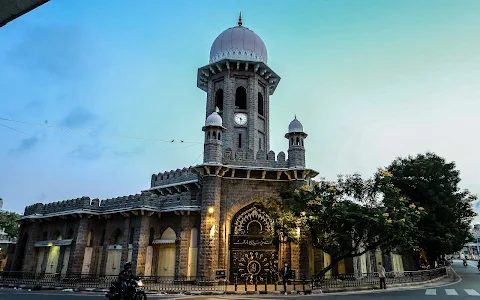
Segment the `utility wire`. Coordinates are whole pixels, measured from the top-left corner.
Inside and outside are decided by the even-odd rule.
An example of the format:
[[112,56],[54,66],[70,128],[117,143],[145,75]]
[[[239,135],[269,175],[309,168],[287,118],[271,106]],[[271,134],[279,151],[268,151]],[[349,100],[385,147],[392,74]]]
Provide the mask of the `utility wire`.
[[[100,152],[105,151],[111,151],[117,153],[119,152],[117,151],[105,149],[99,149],[83,145],[77,145],[66,143],[60,140],[60,144],[73,147],[80,149],[88,149],[88,150]],[[193,144],[185,146],[173,148],[163,149],[156,149],[153,151],[159,152],[163,152],[167,151],[178,150],[195,146],[198,146],[198,144]],[[29,136],[37,138],[37,136],[32,134],[21,131],[1,123],[0,124],[0,125],[6,128],[19,133]]]
[[204,153],[204,151],[201,152],[201,153],[195,160],[191,165],[194,166],[197,161]]
[[192,142],[180,140],[181,141],[171,140],[166,140],[150,138],[146,138],[133,136],[121,135],[100,132],[80,129],[76,129],[68,127],[51,125],[31,122],[4,118],[0,118],[0,120],[5,121],[31,125],[61,130],[68,131],[73,131],[86,133],[94,135],[100,135],[117,138],[131,139],[147,141],[161,142],[170,143],[195,144],[203,144],[199,142]]

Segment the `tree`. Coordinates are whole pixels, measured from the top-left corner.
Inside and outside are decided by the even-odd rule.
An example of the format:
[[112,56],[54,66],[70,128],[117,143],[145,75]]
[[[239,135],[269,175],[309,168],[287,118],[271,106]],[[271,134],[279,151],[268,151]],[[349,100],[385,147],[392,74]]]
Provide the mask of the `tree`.
[[438,254],[448,254],[459,250],[472,239],[470,231],[471,223],[475,214],[472,207],[472,202],[478,198],[467,190],[461,191],[458,186],[460,178],[454,162],[447,163],[444,159],[433,153],[425,153],[415,157],[397,158],[387,169],[392,175],[392,183],[416,205],[424,207],[427,213],[421,216],[418,225],[419,246],[426,251],[429,263],[433,267]]
[[19,227],[17,222],[20,217],[17,213],[11,212],[0,212],[0,228],[4,229],[8,236],[13,238],[18,236],[18,229]]
[[311,186],[303,186],[299,189],[280,191],[280,198],[270,198],[264,205],[267,210],[274,218],[275,222],[274,227],[278,234],[281,242],[298,241],[299,237],[298,230],[313,247],[320,249],[331,256],[330,265],[326,266],[318,275],[322,276],[342,259],[360,256],[367,252],[381,248],[386,251],[398,247],[405,247],[410,248],[416,246],[416,224],[424,212],[422,207],[417,207],[408,201],[391,183],[391,174],[380,170],[373,179],[363,180],[360,175],[344,176],[339,176],[336,182],[331,182],[323,180]]

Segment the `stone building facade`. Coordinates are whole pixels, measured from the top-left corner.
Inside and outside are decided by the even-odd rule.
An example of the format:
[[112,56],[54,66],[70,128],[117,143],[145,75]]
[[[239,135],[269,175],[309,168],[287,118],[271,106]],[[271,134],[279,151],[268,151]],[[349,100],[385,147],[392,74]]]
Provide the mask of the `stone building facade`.
[[[296,117],[289,125],[285,135],[288,154],[270,152],[270,99],[281,79],[267,64],[268,59],[266,47],[261,38],[242,24],[240,19],[238,25],[221,32],[211,47],[209,63],[197,70],[197,86],[207,93],[204,133],[204,158],[202,164],[182,169],[152,175],[149,188],[135,195],[102,200],[86,197],[46,204],[37,203],[27,207],[21,221],[19,240],[11,266],[12,270],[41,273],[80,274],[117,274],[124,262],[131,261],[136,272],[145,276],[204,276],[212,278],[217,270],[225,270],[228,279],[252,280],[256,276],[262,279],[275,277],[279,266],[287,261],[293,269],[308,277],[319,271],[329,260],[328,255],[310,248],[302,239],[298,244],[273,244],[269,238],[273,234],[272,219],[254,203],[276,195],[280,187],[298,187],[310,183],[318,172],[305,166],[306,139],[307,135]],[[342,262],[331,271],[335,273],[371,272],[378,260],[392,262],[386,266],[392,268],[394,254],[370,253],[361,257]]]

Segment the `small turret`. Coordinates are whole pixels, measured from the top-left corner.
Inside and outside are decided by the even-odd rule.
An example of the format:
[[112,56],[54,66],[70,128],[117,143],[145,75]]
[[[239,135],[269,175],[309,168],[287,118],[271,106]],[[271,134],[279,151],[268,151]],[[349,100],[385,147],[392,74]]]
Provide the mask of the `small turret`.
[[288,157],[288,163],[289,167],[300,167],[305,168],[305,152],[304,141],[307,135],[303,130],[303,125],[297,119],[295,115],[295,119],[289,124],[288,128],[288,132],[284,137],[289,140]]
[[206,120],[205,125],[202,129],[205,133],[204,152],[204,163],[215,163],[222,164],[222,139],[223,133],[225,129],[222,124],[222,117],[216,112],[214,112],[208,116]]

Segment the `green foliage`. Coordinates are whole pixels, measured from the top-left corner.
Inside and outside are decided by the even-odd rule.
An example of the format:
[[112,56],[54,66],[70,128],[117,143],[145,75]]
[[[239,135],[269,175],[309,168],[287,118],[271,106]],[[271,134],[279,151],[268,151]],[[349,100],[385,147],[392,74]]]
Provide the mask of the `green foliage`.
[[17,221],[20,217],[17,213],[11,212],[0,212],[0,228],[3,228],[9,237],[17,237],[18,235],[18,230],[19,226],[17,222]]
[[419,246],[426,251],[431,264],[438,254],[452,253],[461,249],[472,237],[470,231],[472,221],[475,214],[472,207],[472,202],[478,198],[467,190],[461,191],[458,186],[460,180],[459,171],[455,169],[455,163],[446,163],[444,159],[432,153],[425,153],[415,157],[397,158],[387,169],[393,175],[392,182],[401,192],[407,196],[417,205],[424,207],[427,214],[421,216],[418,226]]
[[331,255],[331,264],[322,271],[324,273],[339,261],[345,258],[360,256],[368,251],[380,248],[387,250],[397,247],[414,247],[417,243],[415,231],[417,222],[424,213],[423,207],[418,208],[410,203],[391,183],[391,174],[380,170],[373,179],[364,180],[357,174],[350,176],[339,176],[336,182],[331,182],[323,180],[311,186],[303,186],[299,189],[280,191],[281,198],[271,198],[264,205],[267,210],[275,219],[275,227],[282,242],[295,241],[299,239],[306,239],[313,246]]

